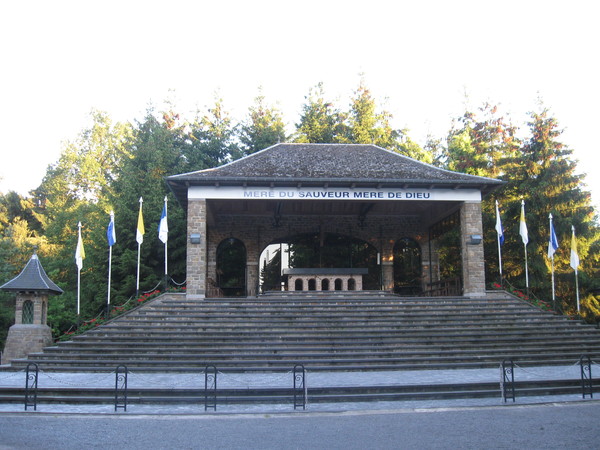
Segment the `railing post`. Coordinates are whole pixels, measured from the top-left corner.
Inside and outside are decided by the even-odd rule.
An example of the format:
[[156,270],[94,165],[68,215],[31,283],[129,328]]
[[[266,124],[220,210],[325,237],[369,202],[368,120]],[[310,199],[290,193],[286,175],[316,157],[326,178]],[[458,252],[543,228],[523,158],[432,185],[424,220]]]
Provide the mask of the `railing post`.
[[26,412],[28,407],[29,406],[33,406],[35,412],[37,409],[37,400],[38,378],[39,369],[37,363],[28,363],[26,370],[26,383],[25,387],[24,408]]
[[306,409],[307,397],[306,372],[304,366],[300,364],[294,365],[293,374],[293,385],[294,407],[295,411],[298,407],[302,407],[304,411]]
[[582,396],[585,400],[587,394],[589,394],[591,399],[593,396],[593,383],[591,367],[591,357],[588,355],[582,355],[579,362],[580,366],[581,376]]
[[207,365],[205,368],[205,411],[212,407],[215,412],[217,408],[217,368],[213,365]]
[[506,403],[509,398],[512,398],[513,402],[515,402],[515,396],[514,373],[514,364],[512,359],[508,360],[503,360],[501,368],[502,372],[501,388],[503,401]]
[[128,368],[124,365],[120,365],[116,367],[115,378],[115,412],[118,408],[122,408],[125,412],[127,410],[128,386]]

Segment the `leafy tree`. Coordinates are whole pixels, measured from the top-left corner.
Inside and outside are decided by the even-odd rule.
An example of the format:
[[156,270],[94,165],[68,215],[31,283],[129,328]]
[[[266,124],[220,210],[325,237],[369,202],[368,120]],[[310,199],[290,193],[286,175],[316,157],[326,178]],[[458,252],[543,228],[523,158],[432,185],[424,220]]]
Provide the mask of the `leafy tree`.
[[265,97],[260,93],[255,99],[255,105],[250,107],[248,117],[245,122],[241,125],[239,138],[241,143],[241,150],[244,155],[248,155],[278,143],[286,141],[285,129],[285,125],[280,111],[265,104]]
[[23,197],[17,193],[10,190],[6,195],[0,195],[0,232],[6,228],[17,219],[22,219],[26,222],[31,232],[38,234],[42,231],[42,224],[39,219],[34,210],[34,205],[31,199]]
[[496,178],[501,176],[505,173],[504,168],[506,161],[515,156],[519,143],[516,137],[516,127],[506,120],[503,116],[499,115],[497,106],[486,103],[479,109],[479,114],[467,111],[458,121],[459,127],[452,130],[448,136],[447,161],[447,168],[456,171],[476,175]]
[[106,113],[94,110],[91,114],[92,124],[89,128],[84,129],[74,141],[68,141],[63,148],[58,163],[50,167],[40,187],[34,192],[34,197],[46,207],[51,209],[54,204],[59,210],[78,201],[100,202],[110,194],[110,187],[116,179],[117,171],[123,160],[129,158],[128,145],[132,135],[131,124],[113,123]]
[[[520,143],[516,136],[516,127],[501,115],[496,106],[486,103],[478,109],[478,114],[468,111],[460,118],[449,134],[447,142],[446,154],[439,159],[445,161],[445,168],[456,171],[480,176],[506,179],[514,165]],[[486,276],[489,281],[499,279],[498,252],[495,232],[484,233],[484,249],[486,257]],[[495,222],[495,200],[499,199],[502,207],[506,203],[501,189],[482,202],[483,224],[484,230],[494,230]],[[503,249],[503,270],[510,269],[511,261],[505,257]]]

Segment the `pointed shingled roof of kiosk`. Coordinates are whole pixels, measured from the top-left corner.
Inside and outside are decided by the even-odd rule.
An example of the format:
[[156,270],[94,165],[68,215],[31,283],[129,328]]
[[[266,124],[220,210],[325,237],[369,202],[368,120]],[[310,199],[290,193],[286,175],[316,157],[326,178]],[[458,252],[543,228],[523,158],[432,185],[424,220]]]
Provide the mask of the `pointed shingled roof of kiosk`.
[[183,206],[187,203],[187,187],[192,186],[210,185],[289,186],[301,184],[305,186],[331,186],[392,187],[415,188],[420,187],[454,189],[480,189],[484,195],[505,183],[500,180],[482,177],[445,170],[377,146],[365,144],[286,144],[277,144],[243,158],[215,168],[186,173],[167,177],[167,182]]
[[23,291],[39,291],[57,294],[62,294],[63,290],[50,280],[43,268],[36,253],[34,253],[25,267],[20,274],[0,287],[0,290],[7,291],[14,291],[18,292]]

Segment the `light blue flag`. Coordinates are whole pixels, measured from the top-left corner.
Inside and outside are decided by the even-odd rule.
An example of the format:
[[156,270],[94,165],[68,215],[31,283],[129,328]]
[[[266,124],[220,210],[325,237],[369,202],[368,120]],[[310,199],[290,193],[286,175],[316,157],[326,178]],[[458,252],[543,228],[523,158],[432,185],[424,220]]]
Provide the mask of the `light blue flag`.
[[108,244],[111,248],[116,242],[116,235],[114,225],[114,215],[111,211],[111,217],[107,230],[107,236]]

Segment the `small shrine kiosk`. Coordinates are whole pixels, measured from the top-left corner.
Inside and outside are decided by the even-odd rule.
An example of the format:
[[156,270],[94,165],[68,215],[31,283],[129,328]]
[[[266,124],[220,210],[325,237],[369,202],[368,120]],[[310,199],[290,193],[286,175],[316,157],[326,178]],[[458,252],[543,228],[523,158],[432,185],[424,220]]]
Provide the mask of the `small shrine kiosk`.
[[[281,286],[274,289],[297,290],[333,290],[339,284],[334,277],[337,269],[360,268],[366,270],[361,276],[363,288],[402,293],[401,288],[410,280],[411,292],[422,295],[460,295],[470,297],[485,296],[485,284],[481,201],[485,195],[502,185],[503,181],[444,170],[374,145],[338,144],[279,144],[216,168],[171,176],[165,179],[182,207],[187,211],[187,297],[200,299],[226,290],[225,273],[233,269],[227,255],[238,251],[237,295],[254,296],[270,288],[262,284],[261,254],[270,246],[291,242],[295,245],[310,236],[318,253],[344,238],[352,244],[346,266],[335,266],[322,281],[318,275],[329,267],[322,257],[314,258],[312,267],[294,265],[295,271],[281,269]],[[457,230],[456,258],[460,267],[455,284],[443,279],[440,264],[440,236],[451,227]],[[358,288],[353,274],[350,281],[340,279],[343,289]],[[356,266],[358,250],[370,253]],[[411,254],[411,260],[403,260],[403,254]]]
[[47,316],[49,295],[59,295],[63,293],[62,289],[52,282],[45,272],[35,252],[20,274],[0,287],[0,290],[16,293],[15,323],[9,330],[2,357],[2,364],[9,364],[12,360],[26,357],[29,353],[40,352],[45,347],[53,343],[51,330],[47,323]]

